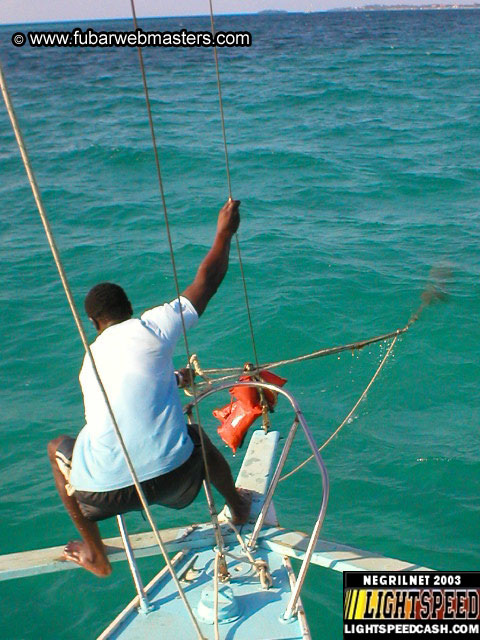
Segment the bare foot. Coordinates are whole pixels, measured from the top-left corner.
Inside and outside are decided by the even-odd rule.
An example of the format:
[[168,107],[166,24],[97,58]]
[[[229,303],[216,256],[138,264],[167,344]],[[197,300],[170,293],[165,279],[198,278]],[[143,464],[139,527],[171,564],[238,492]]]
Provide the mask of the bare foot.
[[252,493],[245,489],[237,488],[238,502],[235,506],[229,504],[232,518],[231,519],[232,523],[236,525],[242,525],[248,522],[250,514],[252,502]]
[[107,577],[112,571],[110,563],[107,557],[91,550],[86,543],[80,540],[72,540],[64,547],[64,556],[66,560],[73,562],[81,566],[95,575],[101,577]]

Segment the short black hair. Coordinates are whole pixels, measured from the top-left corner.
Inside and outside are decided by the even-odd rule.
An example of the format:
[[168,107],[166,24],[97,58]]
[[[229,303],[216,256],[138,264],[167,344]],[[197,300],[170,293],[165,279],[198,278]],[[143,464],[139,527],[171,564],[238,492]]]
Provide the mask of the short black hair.
[[94,286],[88,293],[85,299],[84,306],[88,317],[95,319],[121,320],[132,317],[133,312],[132,306],[123,288],[116,284],[108,282],[104,282]]

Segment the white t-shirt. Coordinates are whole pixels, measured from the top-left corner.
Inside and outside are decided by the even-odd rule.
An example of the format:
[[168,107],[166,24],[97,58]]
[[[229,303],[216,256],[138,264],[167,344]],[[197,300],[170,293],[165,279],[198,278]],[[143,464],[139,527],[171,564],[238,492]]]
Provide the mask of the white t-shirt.
[[[193,444],[188,434],[177,389],[172,359],[174,347],[183,330],[178,298],[170,303],[148,310],[138,319],[132,319],[110,326],[99,335],[91,347],[93,356],[120,430],[140,481],[144,481],[169,472],[184,463],[193,452]],[[85,357],[79,378],[84,398],[86,424],[80,432],[74,447],[70,482],[75,489],[89,491],[107,491],[132,485],[133,481],[127,466],[102,394],[89,359]],[[193,327],[199,318],[189,299],[180,297],[186,329]]]

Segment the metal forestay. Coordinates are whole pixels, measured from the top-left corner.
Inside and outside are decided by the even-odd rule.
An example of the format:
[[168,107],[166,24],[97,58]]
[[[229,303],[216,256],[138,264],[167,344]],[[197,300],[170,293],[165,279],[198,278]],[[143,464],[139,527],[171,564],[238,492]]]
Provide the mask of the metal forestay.
[[49,222],[21,132],[8,91],[2,67],[0,62],[0,86],[7,110],[37,207],[56,266],[78,331],[106,405],[110,417],[135,487],[153,533],[169,571],[191,619],[198,637],[202,640],[203,638],[200,628],[175,572],[151,513],[149,506],[137,476],[114,414],[106,391],[101,379],[76,305],[73,296]]
[[[220,116],[223,140],[227,183],[229,195],[229,199],[232,200],[232,194],[228,152],[222,94],[217,48],[215,43],[213,47],[215,65]],[[259,364],[249,300],[241,252],[238,231],[235,235],[235,239],[241,277],[243,288],[245,304],[256,369],[255,372],[259,372]],[[263,389],[258,389],[259,398],[262,409],[264,431],[267,431],[269,426],[268,410],[268,404],[265,397]],[[210,18],[212,37],[214,42],[216,33],[214,21],[213,6],[212,0],[209,0]],[[248,367],[252,372],[252,377],[258,378],[258,374],[253,372],[253,368]]]
[[[229,198],[232,201],[232,193],[228,150],[225,123],[220,75],[218,57],[216,45],[213,48],[215,64],[220,115],[222,131],[224,150],[227,182]],[[235,236],[237,252],[243,287],[245,302],[251,339],[256,367],[258,368],[258,358],[254,333],[248,294],[241,253],[238,231]],[[210,17],[212,37],[215,38],[215,30],[213,8],[212,0],[209,0]]]
[[[232,193],[228,151],[223,104],[219,66],[217,49],[215,43],[213,48],[215,65],[220,116],[224,149],[227,184],[229,196],[229,200],[232,201]],[[255,363],[257,370],[259,363],[247,288],[241,253],[238,231],[235,235],[235,240],[243,288],[246,310]],[[219,559],[217,553],[214,569],[214,583],[215,639],[218,640],[219,636],[217,615],[218,609],[218,583]],[[264,395],[263,390],[259,388],[259,393],[264,419],[264,427],[268,428],[268,407]],[[212,0],[209,0],[210,17],[212,37],[215,39],[215,30],[213,8]],[[246,547],[237,531],[237,536],[241,541],[241,548],[246,551]],[[251,554],[246,553],[249,562],[253,560]],[[194,402],[197,403],[197,399],[194,391]],[[260,579],[262,574],[258,571]],[[190,356],[188,361],[191,362]]]
[[[190,359],[190,352],[184,316],[180,298],[181,297],[175,258],[162,177],[159,157],[153,120],[149,93],[142,51],[140,45],[137,48],[150,129],[155,160],[156,170],[163,210],[168,242],[173,275],[180,313],[184,341],[187,358]],[[199,408],[196,401],[197,395],[195,381],[192,380],[192,389],[199,432],[202,455],[205,471],[205,481],[204,485],[211,522],[214,529],[217,546],[221,557],[220,565],[224,576],[229,575],[225,559],[223,538],[220,529],[217,512],[211,488],[210,474],[207,461]],[[136,31],[138,27],[134,0],[130,0],[133,22]]]

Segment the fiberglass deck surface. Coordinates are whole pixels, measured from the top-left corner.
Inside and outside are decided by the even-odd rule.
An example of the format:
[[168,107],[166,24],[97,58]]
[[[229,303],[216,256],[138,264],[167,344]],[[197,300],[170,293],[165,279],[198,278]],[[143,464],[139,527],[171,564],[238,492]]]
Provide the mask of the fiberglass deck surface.
[[[256,559],[262,558],[268,561],[273,582],[273,587],[267,591],[262,589],[255,571],[246,563],[228,559],[229,571],[232,577],[229,585],[233,592],[239,608],[239,618],[219,625],[221,640],[267,640],[302,639],[302,633],[298,619],[288,623],[280,621],[291,593],[288,576],[279,554],[261,550],[254,553]],[[151,590],[149,599],[154,609],[146,615],[134,609],[108,638],[124,640],[141,640],[159,638],[163,640],[196,640],[197,636],[194,627],[170,577],[166,576]],[[210,549],[185,556],[182,563],[178,565],[178,572],[181,577],[183,568],[189,565],[193,556],[197,556],[192,568],[199,571],[193,583],[182,579],[182,583],[188,600],[197,618],[202,589],[206,587],[212,587],[214,555]],[[214,638],[214,624],[206,624],[199,621],[204,638]],[[239,546],[231,547],[231,552],[237,556],[242,556]]]

